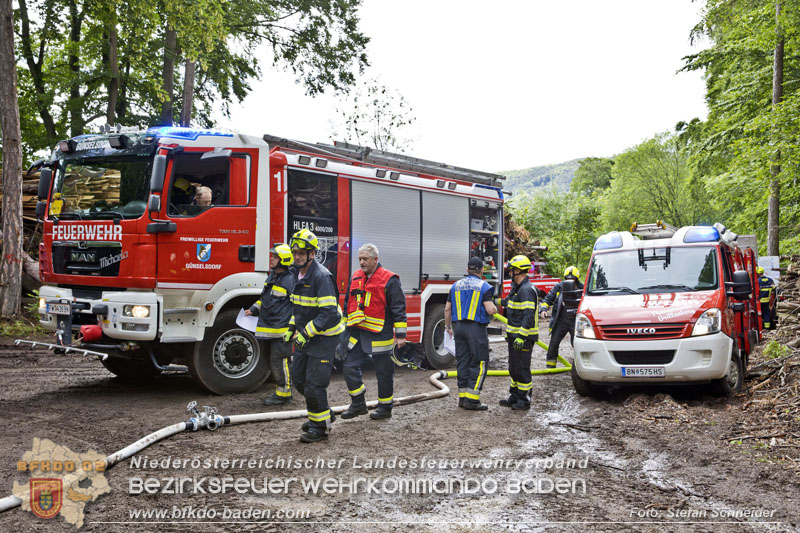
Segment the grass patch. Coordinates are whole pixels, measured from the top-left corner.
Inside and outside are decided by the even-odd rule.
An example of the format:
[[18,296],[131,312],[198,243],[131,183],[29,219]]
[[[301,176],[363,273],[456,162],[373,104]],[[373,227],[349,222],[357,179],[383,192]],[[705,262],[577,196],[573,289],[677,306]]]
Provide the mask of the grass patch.
[[791,351],[789,347],[781,344],[774,340],[772,340],[763,348],[763,354],[765,359],[778,359],[787,356]]
[[0,336],[14,338],[25,338],[44,335],[45,332],[38,322],[22,317],[10,319],[0,321]]

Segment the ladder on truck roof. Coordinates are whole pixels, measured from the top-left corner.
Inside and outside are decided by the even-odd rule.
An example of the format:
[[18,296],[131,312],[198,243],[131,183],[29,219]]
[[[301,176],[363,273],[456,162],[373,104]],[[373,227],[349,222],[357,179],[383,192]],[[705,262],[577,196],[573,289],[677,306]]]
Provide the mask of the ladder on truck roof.
[[636,235],[643,239],[653,239],[670,238],[674,235],[678,228],[666,223],[659,219],[656,223],[646,224],[639,224],[635,221],[630,228],[631,233]]
[[311,152],[324,155],[340,157],[359,162],[363,162],[408,171],[413,173],[458,180],[471,183],[501,187],[501,182],[505,180],[505,176],[459,167],[400,154],[355,145],[340,141],[334,141],[333,145],[322,143],[307,143],[265,134],[262,139],[271,146],[276,146],[302,152]]

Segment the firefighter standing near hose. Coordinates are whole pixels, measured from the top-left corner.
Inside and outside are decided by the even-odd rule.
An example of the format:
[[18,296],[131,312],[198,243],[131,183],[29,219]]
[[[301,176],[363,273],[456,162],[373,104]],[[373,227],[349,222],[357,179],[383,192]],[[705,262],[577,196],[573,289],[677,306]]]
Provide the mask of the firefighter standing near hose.
[[483,271],[483,261],[476,256],[469,260],[467,268],[468,276],[456,282],[451,289],[445,308],[445,326],[449,334],[454,336],[457,362],[457,376],[459,391],[459,406],[468,410],[488,410],[488,405],[480,403],[480,395],[488,368],[489,358],[489,351],[487,327],[491,316],[498,311],[492,300],[494,288],[479,277]]
[[345,327],[338,301],[338,295],[332,274],[315,259],[319,246],[317,237],[309,230],[303,229],[293,234],[290,244],[296,269],[296,283],[290,297],[293,307],[293,315],[290,320],[288,331],[284,335],[284,340],[295,342],[295,350],[291,373],[297,390],[305,396],[309,420],[303,427],[304,432],[300,438],[301,442],[312,443],[327,439],[327,432],[332,419],[327,397],[327,388],[330,382],[332,363],[339,336]]
[[293,312],[293,308],[290,297],[295,285],[295,274],[290,270],[293,263],[292,251],[288,245],[281,243],[271,247],[269,259],[270,272],[265,281],[264,288],[260,297],[244,314],[249,316],[253,315],[258,316],[258,320],[255,335],[259,340],[261,352],[269,358],[271,371],[276,381],[276,391],[262,401],[265,406],[272,406],[288,403],[291,399],[291,374],[289,366],[292,350],[291,344],[282,338],[287,331]]
[[772,316],[775,314],[771,304],[772,293],[775,288],[775,284],[773,280],[764,274],[764,268],[758,265],[756,272],[758,276],[759,292],[759,297],[762,316],[762,321],[764,329],[775,329],[777,320],[777,316]]
[[376,371],[379,407],[369,415],[373,419],[382,419],[392,417],[394,365],[391,355],[395,342],[400,349],[406,344],[406,303],[398,275],[384,268],[379,262],[378,247],[369,243],[359,247],[358,254],[360,269],[352,277],[345,299],[345,308],[347,312],[347,354],[344,364],[344,374],[351,400],[350,407],[340,415],[344,420],[368,413],[365,396],[366,388],[362,379],[362,368],[371,353]]
[[530,410],[532,384],[531,373],[531,356],[533,347],[538,340],[538,292],[528,278],[528,273],[533,266],[526,256],[518,255],[510,259],[507,266],[512,280],[511,290],[508,296],[498,301],[503,308],[508,322],[506,329],[509,357],[510,394],[508,398],[500,401],[500,405],[517,410]]
[[[569,309],[564,305],[563,282],[559,282],[552,288],[544,299],[541,305],[542,310],[553,307],[549,325],[550,331],[550,337],[546,359],[546,368],[556,368],[559,345],[568,332],[570,336],[570,342],[573,343],[577,311]],[[583,284],[579,281],[580,271],[574,266],[569,266],[564,273],[563,280],[574,279],[576,289],[583,289]]]

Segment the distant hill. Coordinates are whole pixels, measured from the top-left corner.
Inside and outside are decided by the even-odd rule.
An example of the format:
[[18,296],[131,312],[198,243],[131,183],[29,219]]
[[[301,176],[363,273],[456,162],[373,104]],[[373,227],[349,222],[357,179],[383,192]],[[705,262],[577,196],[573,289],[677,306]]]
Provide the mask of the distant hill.
[[569,189],[569,186],[579,165],[580,158],[557,164],[548,165],[519,170],[502,171],[497,173],[508,177],[503,186],[504,189],[517,193],[524,191],[532,191],[538,188],[547,187],[554,182],[558,189],[565,191]]

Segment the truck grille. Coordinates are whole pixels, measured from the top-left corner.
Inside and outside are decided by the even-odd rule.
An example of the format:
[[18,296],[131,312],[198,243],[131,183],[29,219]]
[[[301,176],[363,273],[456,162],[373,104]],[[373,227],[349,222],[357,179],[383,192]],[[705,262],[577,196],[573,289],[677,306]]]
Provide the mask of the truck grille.
[[659,323],[657,324],[634,324],[612,325],[600,326],[601,338],[607,340],[654,340],[678,338],[685,336],[689,323]]
[[57,274],[63,274],[93,276],[118,276],[121,258],[121,244],[117,242],[90,242],[92,243],[73,241],[63,241],[53,244],[52,251],[53,271]]
[[651,350],[647,351],[613,351],[612,353],[617,363],[621,365],[654,364],[668,364],[672,362],[675,352],[674,350]]

